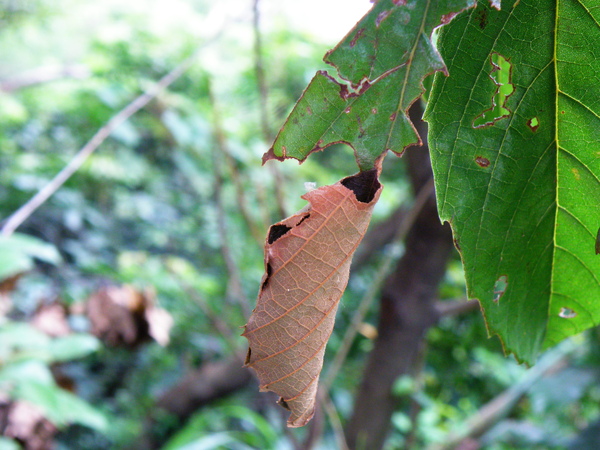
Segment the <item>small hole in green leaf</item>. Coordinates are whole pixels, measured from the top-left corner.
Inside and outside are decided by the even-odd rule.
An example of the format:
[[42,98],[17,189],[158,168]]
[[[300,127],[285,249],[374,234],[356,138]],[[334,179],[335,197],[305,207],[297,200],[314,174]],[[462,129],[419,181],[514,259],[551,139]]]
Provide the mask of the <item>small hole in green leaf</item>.
[[563,307],[560,309],[559,316],[559,317],[564,318],[570,319],[571,318],[575,318],[577,315],[577,313],[573,310],[569,308]]
[[511,111],[505,107],[508,98],[514,91],[514,87],[511,82],[512,74],[512,65],[508,59],[499,54],[494,52],[490,58],[492,69],[489,76],[496,86],[496,90],[491,100],[492,107],[487,109],[474,119],[473,126],[475,128],[490,126],[502,118],[509,117]]
[[537,117],[532,117],[534,118],[529,119],[527,123],[527,125],[530,129],[531,131],[535,133],[537,130],[539,126],[539,121]]
[[595,253],[596,255],[600,254],[600,228],[599,228],[597,233],[595,245]]
[[493,302],[498,303],[500,299],[504,294],[507,288],[508,284],[508,280],[506,275],[501,275],[496,281],[494,287],[494,291]]

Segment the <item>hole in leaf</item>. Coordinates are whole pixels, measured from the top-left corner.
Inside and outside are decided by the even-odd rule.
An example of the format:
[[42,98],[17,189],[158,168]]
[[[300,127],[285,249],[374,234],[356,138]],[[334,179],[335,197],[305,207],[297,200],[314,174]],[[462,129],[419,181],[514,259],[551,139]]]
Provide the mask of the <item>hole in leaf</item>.
[[538,129],[539,125],[539,121],[537,117],[533,117],[527,121],[527,125],[531,130],[531,131],[535,133]]
[[473,127],[476,128],[493,125],[497,121],[510,115],[511,111],[506,108],[505,105],[508,98],[514,91],[514,87],[511,83],[512,73],[512,65],[509,60],[499,54],[494,52],[489,59],[492,66],[490,77],[497,88],[491,100],[492,107],[482,112],[473,122]]
[[267,286],[270,279],[270,277],[272,273],[272,268],[269,262],[266,265],[266,273],[264,277],[264,281],[263,281],[261,286],[261,290],[264,290]]
[[373,199],[380,186],[378,179],[377,169],[371,169],[343,179],[342,178],[341,184],[353,192],[357,200],[363,203],[370,203]]
[[285,409],[291,411],[290,407],[289,406],[285,400],[282,397],[276,402]]
[[300,220],[296,225],[297,226],[301,225],[304,221],[310,217],[310,213],[306,213]]
[[275,224],[270,227],[268,237],[268,244],[272,244],[287,233],[292,228],[282,224]]
[[507,288],[508,284],[508,280],[506,275],[501,275],[496,281],[494,285],[494,289],[493,302],[498,303],[500,299],[504,294]]
[[490,163],[489,159],[486,158],[481,156],[477,156],[475,159],[475,161],[480,167],[485,168],[489,167]]
[[577,315],[577,313],[573,310],[569,308],[563,307],[560,309],[559,316],[559,317],[564,318],[570,319],[571,318],[575,318]]
[[596,255],[600,254],[600,228],[599,228],[597,233],[595,245],[595,253]]

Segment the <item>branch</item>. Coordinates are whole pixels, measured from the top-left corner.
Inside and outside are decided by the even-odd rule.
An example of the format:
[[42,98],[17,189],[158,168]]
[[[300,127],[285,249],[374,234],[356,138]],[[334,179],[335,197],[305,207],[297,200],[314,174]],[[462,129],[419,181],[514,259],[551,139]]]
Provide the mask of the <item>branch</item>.
[[243,357],[243,352],[241,344],[238,339],[231,326],[225,321],[211,308],[206,300],[201,296],[199,292],[182,279],[174,270],[169,270],[174,277],[181,288],[200,308],[212,325],[222,337],[228,345],[231,352],[239,355],[240,359]]
[[71,64],[73,65],[55,66],[49,66],[41,67],[27,71],[10,78],[0,81],[0,91],[10,92],[40,84],[67,78],[82,79],[86,78],[90,76],[90,71],[85,65]]
[[8,218],[2,229],[1,234],[5,236],[9,236],[38,208],[64,184],[81,166],[87,159],[111,134],[116,128],[145,106],[163,90],[181,76],[194,62],[202,46],[195,53],[177,66],[157,83],[129,104],[110,119],[88,142],[54,178],[33,197]]
[[332,427],[337,444],[337,449],[342,450],[348,450],[348,446],[345,438],[342,425],[338,411],[334,404],[329,395],[322,401],[323,408],[327,414]]
[[[259,5],[259,0],[254,0],[253,5],[254,50],[255,70],[259,90],[261,127],[264,141],[269,143],[273,138],[272,128],[269,120],[268,111],[268,90],[266,80],[262,55],[262,42],[259,23],[260,22]],[[278,208],[279,220],[287,216],[283,193],[281,189],[283,185],[283,179],[280,169],[274,164],[269,164],[269,168],[274,178],[274,187],[276,202]]]
[[[214,192],[217,211],[217,218],[221,252],[226,265],[229,283],[228,289],[230,296],[236,299],[242,310],[246,319],[250,316],[249,306],[250,302],[244,293],[239,269],[236,262],[231,253],[227,228],[227,223],[223,202],[222,194],[223,176],[220,155],[218,152],[213,152],[214,182]],[[221,122],[219,111],[210,83],[208,85],[208,91],[213,111],[213,115],[215,138],[221,154],[226,154],[228,151],[225,136]]]
[[[264,239],[263,232],[259,230],[248,209],[248,203],[243,186],[241,182],[241,177],[230,151],[221,118],[219,105],[213,91],[209,79],[208,92],[213,114],[214,130],[215,138],[220,154],[224,157],[231,174],[235,188],[238,206],[241,214],[249,229],[254,239],[259,245],[263,245]],[[222,180],[222,171],[220,161],[216,155],[214,160],[215,170],[215,176]],[[215,186],[215,195],[220,197],[220,186]],[[219,203],[216,207],[220,208]]]
[[439,316],[442,317],[450,317],[459,315],[473,311],[477,309],[479,305],[478,300],[474,299],[469,300],[463,299],[457,300],[450,300],[440,301],[436,302],[435,307]]
[[451,432],[442,440],[443,444],[434,445],[429,447],[430,450],[449,450],[454,448],[464,440],[470,437],[478,437],[502,419],[508,415],[518,402],[534,384],[546,375],[564,367],[571,356],[579,347],[573,340],[567,340],[544,355],[539,362],[525,373],[519,382],[509,388],[478,410],[465,424],[459,432]]

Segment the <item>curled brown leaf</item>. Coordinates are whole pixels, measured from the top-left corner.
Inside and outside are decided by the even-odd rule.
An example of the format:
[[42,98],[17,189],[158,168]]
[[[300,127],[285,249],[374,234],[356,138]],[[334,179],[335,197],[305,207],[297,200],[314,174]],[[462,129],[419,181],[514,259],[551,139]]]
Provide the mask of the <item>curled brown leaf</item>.
[[371,169],[346,178],[333,185],[313,190],[302,197],[310,203],[309,208],[270,227],[265,246],[265,272],[256,305],[243,334],[250,343],[245,365],[253,368],[258,376],[261,390],[271,390],[281,397],[279,403],[291,411],[288,427],[302,427],[313,417],[319,375],[322,368],[325,347],[333,328],[337,306],[348,281],[351,259],[369,224],[373,208],[379,197],[382,187],[378,180],[378,169]]

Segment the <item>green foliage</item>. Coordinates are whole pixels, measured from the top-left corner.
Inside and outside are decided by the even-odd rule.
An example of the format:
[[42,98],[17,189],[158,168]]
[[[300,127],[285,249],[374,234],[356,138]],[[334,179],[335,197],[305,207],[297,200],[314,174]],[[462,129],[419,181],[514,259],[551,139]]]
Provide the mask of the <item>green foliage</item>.
[[[490,333],[499,334],[507,351],[515,353],[518,358],[532,363],[541,350],[598,323],[598,307],[600,260],[595,253],[595,238],[599,224],[597,206],[600,196],[598,143],[600,126],[598,104],[600,85],[586,81],[595,78],[600,66],[590,49],[598,39],[598,18],[587,12],[583,4],[560,4],[523,1],[514,6],[505,3],[501,12],[482,3],[475,9],[458,17],[442,31],[439,40],[441,53],[448,65],[449,77],[437,75],[428,107],[427,119],[430,123],[430,144],[441,218],[451,223],[464,261],[469,297],[481,300]],[[498,69],[501,60],[509,66],[509,76],[502,81],[494,77],[507,69]],[[494,119],[482,126],[478,121],[482,114],[495,115]],[[502,94],[502,87],[511,85],[509,92]],[[465,52],[463,42],[470,46]]]
[[[0,390],[39,406],[51,421],[61,426],[60,445],[67,448],[123,448],[138,440],[158,395],[197,365],[231,355],[245,316],[229,284],[230,275],[221,250],[226,243],[239,270],[245,297],[255,296],[263,268],[260,247],[250,232],[251,226],[263,230],[279,217],[273,201],[276,184],[259,159],[269,144],[260,133],[259,100],[248,23],[234,23],[200,55],[199,62],[154,101],[112,134],[77,174],[21,227],[22,234],[0,239],[0,280],[27,270],[10,294],[14,308],[0,328]],[[198,25],[212,5],[202,2],[168,2],[175,15],[153,16],[147,2],[113,2],[109,5],[63,0],[56,2],[29,2],[31,10],[0,15],[0,78],[42,65],[79,61],[88,68],[87,78],[67,78],[0,94],[0,216],[5,219],[51,179],[102,124],[185,57],[207,38]],[[367,167],[386,149],[392,113],[406,131],[391,148],[398,152],[416,138],[403,113],[421,90],[419,83],[403,94],[400,78],[412,75],[416,80],[442,65],[429,46],[429,24],[418,40],[408,38],[392,14],[376,25],[378,15],[393,2],[381,2],[375,15],[361,22],[367,29],[351,48],[353,33],[327,58],[357,90],[365,73],[373,85],[360,96],[341,100],[339,83],[319,74],[311,84],[327,91],[331,101],[319,103],[315,86],[305,93],[293,114],[326,106],[337,119],[335,132],[319,130],[323,120],[310,125],[312,143],[289,122],[275,144],[275,155],[286,134],[302,160],[315,146],[344,140],[362,149],[360,167]],[[400,449],[413,433],[419,445],[435,444],[526,372],[515,360],[501,358],[499,341],[486,339],[486,331],[477,313],[446,319],[427,335],[428,350],[423,375],[396,383],[399,401],[388,446]],[[24,323],[47,298],[78,306],[100,285],[107,282],[155,288],[159,302],[176,320],[168,347],[147,343],[133,350],[107,348],[85,333],[53,339]],[[590,333],[568,374],[569,395],[556,395],[566,380],[554,375],[535,388],[516,408],[509,422],[545,432],[536,442],[534,431],[517,442],[551,448],[599,417],[600,392],[591,380],[600,361],[597,336]],[[282,430],[282,419],[249,394],[230,397],[199,411],[186,425],[163,416],[156,427],[177,431],[166,448],[278,448],[292,445]],[[316,68],[325,47],[290,31],[274,29],[264,36],[271,125],[281,124]],[[486,129],[471,129],[473,119],[492,106],[493,97],[513,114],[524,87],[513,50],[480,58],[477,82],[481,88],[467,124],[455,124],[461,132],[499,131],[509,119],[502,119]],[[355,170],[354,160],[338,146],[330,146],[327,152],[313,154],[301,167],[281,165],[287,209],[299,209],[305,181],[329,184]],[[359,335],[330,394],[344,423],[351,411],[353,395],[373,340]],[[356,272],[342,301],[337,322],[325,359],[335,356],[361,298],[376,273],[373,262]],[[382,179],[386,187],[374,216],[381,220],[410,196],[402,160],[386,159]],[[591,120],[580,118],[578,127],[558,128],[562,147],[596,143]],[[464,296],[464,280],[458,258],[449,269],[439,297],[449,299]],[[501,56],[514,68],[510,79],[516,93],[495,93],[491,62],[502,65]],[[347,54],[352,48],[365,50],[374,39],[387,49],[373,67]],[[62,363],[78,385],[77,396],[58,388],[49,368]],[[496,430],[485,437],[486,448],[518,448],[512,431]],[[217,148],[210,86],[220,112],[230,160]],[[519,119],[538,118],[534,139],[541,139],[553,125],[550,109],[543,108]],[[361,147],[357,117],[382,130],[373,147]],[[451,77],[460,58],[450,58],[449,30],[440,43]],[[408,49],[419,49],[421,56],[400,67],[398,59]],[[250,221],[241,214],[236,184],[244,192]],[[594,203],[579,217],[593,220],[597,196],[592,191],[587,198]],[[471,160],[480,154],[474,150],[464,168],[470,174],[484,172]],[[471,11],[455,19],[458,25],[481,17]],[[232,334],[222,334],[214,325],[215,316],[223,320]],[[326,424],[323,445],[333,447],[333,430]],[[407,396],[419,407],[413,421],[404,400]],[[475,54],[481,50],[475,43],[489,38],[483,32],[469,41]],[[363,96],[378,93],[376,114]],[[222,204],[214,200],[220,166]],[[227,233],[223,239],[218,217],[224,211]],[[560,177],[558,200],[563,201],[559,190],[574,187]],[[503,303],[516,282],[510,273]],[[372,310],[364,321],[376,325],[377,312]],[[502,25],[488,19],[487,33]],[[457,86],[454,94],[469,95],[471,90]],[[532,47],[538,57],[547,44]],[[461,114],[460,107],[451,107],[447,114]],[[405,46],[393,52],[399,36]],[[567,74],[575,81],[585,73]],[[590,94],[600,83],[587,84]],[[563,179],[573,167],[563,166]],[[381,253],[403,251],[386,247]],[[492,143],[477,148],[491,151]],[[526,126],[522,136],[533,135]],[[523,258],[536,258],[531,250]]]
[[443,16],[466,7],[470,2],[462,0],[450,2],[417,2],[411,12],[390,0],[382,0],[361,20],[338,46],[326,55],[325,60],[337,69],[341,78],[351,85],[340,84],[323,70],[317,73],[296,105],[274,143],[269,158],[295,158],[302,161],[311,153],[337,143],[344,143],[353,147],[359,168],[363,170],[371,169],[377,160],[389,150],[400,155],[406,147],[421,141],[407,116],[408,107],[423,93],[422,79],[429,74],[445,69],[443,63],[429,38],[435,26],[439,24]]
[[60,262],[60,256],[55,247],[40,240],[27,235],[17,233],[8,237],[4,236],[0,236],[0,280],[8,278],[29,270],[34,267],[34,258],[52,264],[56,264]]
[[[164,450],[180,450],[196,448],[209,449],[216,449],[227,448],[244,450],[258,448],[276,448],[280,438],[275,428],[259,414],[247,407],[230,405],[215,406],[210,412],[200,412],[191,419],[185,427],[181,430],[164,446]],[[238,421],[244,431],[221,431],[239,427],[231,425]]]
[[[360,170],[370,169],[388,149],[399,154],[417,138],[405,112],[422,91],[422,79],[437,70],[425,117],[431,123],[430,142],[440,217],[452,225],[455,239],[464,262],[469,297],[481,300],[490,334],[499,334],[506,351],[531,364],[541,351],[598,323],[598,306],[600,261],[595,250],[599,225],[596,206],[600,197],[598,155],[598,82],[589,90],[587,80],[597,79],[598,63],[586,43],[598,41],[598,18],[584,6],[533,2],[505,3],[501,11],[483,1],[442,28],[439,40],[441,54],[448,66],[448,73],[427,38],[443,16],[469,6],[465,4],[419,2],[419,10],[389,1],[380,1],[326,58],[351,85],[340,84],[324,71],[318,72],[294,108],[265,159],[305,158],[311,153],[342,142],[353,147]],[[573,38],[573,29],[582,30]]]
[[99,342],[90,335],[72,335],[51,339],[47,335],[24,323],[8,322],[0,326],[0,390],[7,393],[14,400],[25,400],[40,408],[48,419],[59,427],[71,424],[81,424],[106,433],[108,426],[107,418],[99,411],[71,393],[62,389],[56,384],[49,368],[49,364],[67,361],[85,356],[97,350]]

